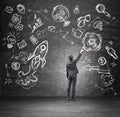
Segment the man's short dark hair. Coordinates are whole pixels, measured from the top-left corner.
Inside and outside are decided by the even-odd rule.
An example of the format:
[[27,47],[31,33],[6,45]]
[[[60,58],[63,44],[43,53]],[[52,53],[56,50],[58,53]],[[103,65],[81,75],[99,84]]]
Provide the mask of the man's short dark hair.
[[73,60],[73,56],[71,55],[67,58],[71,61]]

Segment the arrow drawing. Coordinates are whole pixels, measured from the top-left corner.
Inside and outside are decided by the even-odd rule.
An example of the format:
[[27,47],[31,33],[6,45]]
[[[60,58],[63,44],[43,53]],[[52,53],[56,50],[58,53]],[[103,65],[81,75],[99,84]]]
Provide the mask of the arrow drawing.
[[96,66],[92,66],[89,64],[86,65],[82,68],[88,71],[97,71],[98,73],[105,74],[110,74],[110,70],[100,69],[98,65]]
[[97,71],[99,70],[99,66],[90,66],[90,64],[86,65],[82,68],[88,71],[98,70]]

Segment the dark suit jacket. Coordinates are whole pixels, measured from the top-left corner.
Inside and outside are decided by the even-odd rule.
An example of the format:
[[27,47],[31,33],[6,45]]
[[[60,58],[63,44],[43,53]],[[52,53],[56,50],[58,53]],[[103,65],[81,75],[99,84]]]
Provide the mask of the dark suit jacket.
[[78,56],[75,60],[73,60],[68,62],[66,65],[67,78],[72,77],[76,77],[77,73],[79,72],[77,67],[76,64],[79,59],[81,56],[80,52]]

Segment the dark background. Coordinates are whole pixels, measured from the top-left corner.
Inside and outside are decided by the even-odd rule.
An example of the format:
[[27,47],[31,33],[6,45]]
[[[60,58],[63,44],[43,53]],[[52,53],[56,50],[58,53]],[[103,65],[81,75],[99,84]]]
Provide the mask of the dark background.
[[[103,39],[101,50],[94,52],[84,52],[78,63],[79,72],[77,81],[76,96],[93,96],[110,95],[114,95],[113,90],[110,89],[111,86],[117,94],[120,95],[120,71],[119,73],[120,67],[120,63],[119,59],[115,60],[107,54],[105,48],[106,44],[115,49],[118,56],[120,55],[120,21],[119,23],[120,17],[120,5],[119,0],[61,0],[6,0],[2,0],[0,3],[0,38],[1,43],[0,50],[0,89],[0,96],[46,96],[50,97],[55,96],[66,96],[67,81],[66,74],[66,70],[65,68],[68,61],[68,56],[71,54],[76,57],[78,54],[81,47],[82,49],[82,44],[81,39],[77,39],[72,35],[71,30],[73,28],[77,29],[77,21],[76,23],[78,17],[83,16],[90,13],[92,16],[92,21],[96,16],[100,16],[102,20],[109,20],[103,15],[96,12],[95,7],[99,2],[105,5],[108,12],[117,18],[110,25],[104,24],[103,27],[103,31],[99,31],[91,28],[85,28],[85,32],[93,32],[98,33],[102,35]],[[43,18],[46,24],[40,30],[47,28],[47,26],[55,26],[56,30],[69,31],[69,33],[67,36],[68,41],[67,41],[61,37],[65,34],[65,32],[61,33],[52,33],[48,32],[47,36],[39,40],[39,43],[45,40],[49,41],[48,42],[48,52],[46,56],[46,60],[47,62],[43,69],[39,68],[37,70],[36,76],[38,77],[38,81],[37,81],[35,86],[29,89],[25,89],[15,83],[14,80],[18,78],[16,71],[11,71],[11,78],[13,82],[7,85],[4,83],[6,76],[6,71],[4,66],[6,62],[12,55],[12,50],[7,49],[5,46],[2,46],[3,41],[2,40],[5,35],[12,30],[8,26],[9,21],[10,23],[11,14],[7,14],[4,10],[7,5],[12,7],[15,9],[15,13],[17,12],[15,8],[17,4],[23,4],[26,8],[26,12],[23,16],[22,22],[24,25],[24,29],[19,34],[20,37],[19,40],[25,39],[28,44],[28,46],[21,51],[26,51],[28,54],[35,49],[35,45],[29,42],[29,38],[31,35],[31,31],[28,27],[28,25],[32,20],[34,13],[27,12],[27,9],[38,10],[42,8],[46,8],[49,12],[45,16],[49,19],[48,21]],[[94,65],[98,65],[97,61],[100,56],[104,56],[107,60],[107,69],[110,69],[112,75],[115,80],[110,87],[105,87],[103,80],[100,78],[101,74],[98,74],[97,71],[92,71],[90,72],[83,69],[82,67],[90,63],[86,59],[86,57],[91,60],[90,64],[96,66]],[[63,27],[63,23],[59,23],[53,20],[51,13],[52,13],[53,7],[60,4],[66,6],[69,10],[70,14],[70,18],[71,24],[67,27]],[[73,9],[76,4],[78,4],[80,8],[80,14],[78,15],[73,14]],[[15,48],[15,56],[22,50],[16,49]],[[28,66],[23,66],[22,69],[24,71],[28,69]],[[110,64],[114,62],[117,66],[113,67]],[[109,45],[109,41],[113,41],[113,45]],[[71,45],[70,41],[71,43],[72,40],[75,44]],[[96,85],[101,88],[95,87]],[[101,90],[102,87],[105,90]]]

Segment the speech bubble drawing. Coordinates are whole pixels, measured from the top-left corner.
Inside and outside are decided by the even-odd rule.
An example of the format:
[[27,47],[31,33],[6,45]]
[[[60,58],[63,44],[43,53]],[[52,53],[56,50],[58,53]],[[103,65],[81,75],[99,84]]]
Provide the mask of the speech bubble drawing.
[[5,7],[5,12],[10,13],[8,14],[12,14],[14,10],[12,7],[8,6]]
[[22,14],[25,14],[25,6],[21,4],[18,4],[16,7],[17,11]]

